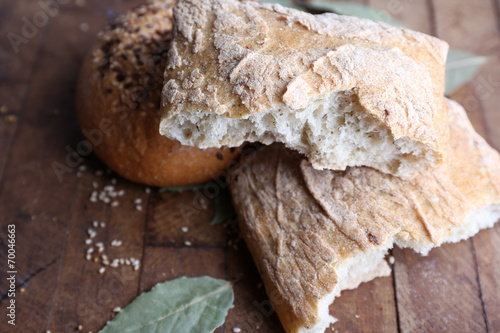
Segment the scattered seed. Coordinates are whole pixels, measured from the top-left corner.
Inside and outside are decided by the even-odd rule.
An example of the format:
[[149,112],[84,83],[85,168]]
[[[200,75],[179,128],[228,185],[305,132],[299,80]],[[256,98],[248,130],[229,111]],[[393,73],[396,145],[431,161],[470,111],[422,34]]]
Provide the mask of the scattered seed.
[[142,211],[142,206],[140,205],[136,205],[136,210],[138,211]]
[[83,165],[83,164],[79,166],[79,171],[86,171],[86,165]]
[[236,333],[242,332],[241,331],[241,329],[237,327],[235,328],[233,328],[233,332]]
[[140,198],[138,198],[134,200],[134,203],[137,204],[141,204],[142,203],[142,199]]
[[100,262],[99,261],[98,257],[94,257],[93,260],[94,263]]
[[121,311],[121,308],[120,307],[116,307],[113,309],[113,313],[114,311],[116,313]]
[[390,256],[389,259],[390,264],[394,264],[395,262],[395,258],[392,256]]
[[20,293],[24,293],[26,290],[26,288],[24,287],[20,287],[19,290]]
[[150,192],[151,194],[151,189],[148,187],[145,188],[145,193],[149,194]]
[[181,230],[182,232],[187,233],[189,231],[188,227],[182,227]]
[[92,247],[91,247],[87,249],[87,253],[90,254],[92,254],[94,252],[94,248]]
[[118,184],[117,183],[117,179],[116,178],[112,178],[111,180],[111,184],[114,185]]
[[106,223],[104,222],[100,222],[100,226],[101,228],[105,228],[106,227]]
[[85,259],[90,261],[92,257],[91,258],[91,254],[86,254],[86,255]]
[[101,170],[97,170],[95,173],[96,176],[102,176],[103,175],[103,171]]
[[106,270],[105,267],[102,267],[97,271],[101,274],[103,274],[105,271]]
[[86,239],[85,242],[86,245],[90,245],[92,243],[92,239],[88,238],[90,239]]
[[192,244],[192,242],[190,241],[185,241],[185,245],[187,246],[191,246]]
[[119,202],[117,201],[113,201],[111,205],[112,207],[116,207],[119,206]]
[[82,325],[78,325],[77,330],[82,331],[83,328]]
[[123,242],[120,240],[115,240],[117,239],[113,240],[111,243],[111,246],[115,246],[116,247],[121,246]]

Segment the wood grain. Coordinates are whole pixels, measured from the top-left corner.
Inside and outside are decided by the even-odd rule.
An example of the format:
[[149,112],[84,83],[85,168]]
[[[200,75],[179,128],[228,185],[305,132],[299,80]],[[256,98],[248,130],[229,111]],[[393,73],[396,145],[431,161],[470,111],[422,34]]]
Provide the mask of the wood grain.
[[[154,284],[182,276],[208,275],[234,281],[235,307],[229,312],[226,324],[216,332],[227,333],[238,327],[244,332],[283,332],[278,319],[271,309],[257,271],[245,246],[241,241],[234,221],[215,226],[208,225],[214,213],[213,201],[195,192],[171,193],[145,192],[145,188],[118,178],[117,188],[126,191],[117,207],[87,201],[95,181],[100,189],[116,177],[112,174],[95,175],[96,170],[107,170],[93,155],[85,159],[86,170],[77,179],[75,167],[59,182],[52,168],[53,161],[66,165],[67,147],[75,148],[81,140],[74,114],[74,88],[81,61],[97,32],[113,17],[142,1],[105,0],[77,5],[72,1],[61,9],[17,55],[13,54],[8,39],[0,39],[0,105],[5,105],[19,120],[13,124],[0,120],[0,257],[2,271],[6,256],[5,228],[8,223],[16,223],[19,261],[17,288],[24,287],[26,291],[17,293],[17,332],[72,332],[81,324],[84,332],[96,332],[113,316],[112,308],[125,306],[141,292],[149,290]],[[427,258],[408,251],[395,249],[396,263],[393,276],[362,284],[357,290],[344,292],[329,310],[340,320],[327,332],[379,332],[500,331],[500,226],[480,233],[471,240],[433,250]],[[389,12],[409,27],[444,38],[452,46],[480,54],[498,57],[500,50],[498,2],[487,0],[465,1],[357,0]],[[500,63],[495,59],[473,80],[453,94],[453,98],[465,105],[475,127],[496,149],[500,148],[500,99]],[[112,258],[141,258],[141,267],[137,272],[127,265],[97,273],[101,264],[85,260],[87,230],[93,220],[105,221],[106,225],[95,238],[107,244],[106,253]],[[23,16],[30,17],[40,9],[37,2],[22,0],[0,2],[0,32],[20,31]],[[13,331],[4,319],[0,319],[0,333]],[[4,296],[7,289],[6,280],[0,279],[0,294]],[[124,241],[122,247],[109,247],[114,238]],[[136,210],[133,200],[141,197],[143,210]],[[88,24],[89,31],[81,31],[81,23]],[[0,307],[4,308],[6,297],[1,296]]]

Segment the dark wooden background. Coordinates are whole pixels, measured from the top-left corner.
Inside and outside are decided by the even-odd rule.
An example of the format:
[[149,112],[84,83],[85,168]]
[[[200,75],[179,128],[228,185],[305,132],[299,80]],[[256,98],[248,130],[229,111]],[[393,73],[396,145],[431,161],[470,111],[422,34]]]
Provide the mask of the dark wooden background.
[[[118,178],[117,189],[126,190],[117,208],[88,201],[95,180],[102,187],[116,175],[95,176],[96,170],[107,170],[93,155],[84,160],[87,170],[78,177],[74,167],[59,181],[51,167],[54,162],[65,164],[68,148],[75,149],[82,138],[77,128],[74,112],[75,84],[82,58],[98,32],[109,19],[141,2],[110,0],[64,1],[59,13],[53,17],[15,54],[7,37],[8,32],[20,34],[24,16],[30,19],[41,9],[36,0],[1,0],[0,5],[0,106],[0,122],[0,332],[72,332],[81,324],[84,332],[97,332],[112,316],[114,307],[123,307],[143,291],[149,290],[155,283],[183,276],[207,275],[234,280],[235,304],[220,332],[232,332],[233,327],[240,327],[243,332],[283,332],[278,319],[267,311],[266,296],[248,252],[243,243],[239,241],[234,222],[216,226],[209,225],[214,210],[211,202],[197,206],[195,193],[158,193],[156,188],[148,195],[143,187]],[[482,231],[472,239],[432,251],[428,257],[421,257],[409,251],[394,249],[393,254],[396,259],[393,275],[364,284],[357,290],[344,292],[330,310],[340,321],[333,326],[333,332],[500,332],[500,224],[493,229]],[[445,39],[452,47],[497,57],[500,51],[499,0],[364,0],[365,4],[392,11],[395,17],[412,28]],[[475,127],[496,149],[500,149],[500,62],[494,61],[484,67],[476,78],[453,94],[452,98],[465,105]],[[141,260],[141,268],[135,271],[126,265],[98,274],[100,265],[84,259],[86,231],[93,220],[105,221],[107,226],[99,230],[98,239],[108,244],[114,239],[121,239],[124,245],[105,251],[111,257],[134,257]],[[17,319],[15,329],[6,323],[6,224],[16,224],[17,249]],[[143,211],[136,210],[133,202],[137,198],[143,199]],[[184,225],[190,230],[186,233],[181,230]]]

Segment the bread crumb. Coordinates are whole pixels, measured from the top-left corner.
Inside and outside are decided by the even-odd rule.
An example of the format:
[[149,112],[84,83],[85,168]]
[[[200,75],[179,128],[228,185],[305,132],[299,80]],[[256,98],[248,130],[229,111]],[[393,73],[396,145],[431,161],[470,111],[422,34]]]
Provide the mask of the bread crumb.
[[89,24],[85,22],[84,22],[80,24],[80,30],[83,32],[88,32],[89,30]]
[[17,121],[17,117],[14,115],[9,115],[5,117],[4,120],[8,123],[15,123]]

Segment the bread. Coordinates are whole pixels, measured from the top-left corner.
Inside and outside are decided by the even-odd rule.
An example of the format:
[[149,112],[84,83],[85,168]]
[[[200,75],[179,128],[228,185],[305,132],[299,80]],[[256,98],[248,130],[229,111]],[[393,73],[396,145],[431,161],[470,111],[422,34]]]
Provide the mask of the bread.
[[395,245],[411,248],[423,254],[445,242],[456,242],[472,236],[483,228],[490,227],[500,218],[500,156],[474,130],[461,106],[450,100],[449,124],[451,133],[446,164],[435,170],[423,171],[410,180],[405,180],[365,167],[349,168],[345,171],[315,170],[304,157],[277,144],[262,149],[246,157],[230,177],[230,187],[242,233],[265,284],[266,290],[287,333],[322,332],[336,319],[329,315],[328,307],[342,290],[354,288],[360,283],[389,273],[389,268],[383,259],[386,252]]
[[443,160],[449,135],[447,124],[447,105],[443,97],[445,61],[448,47],[446,43],[424,34],[363,19],[332,14],[313,15],[273,4],[263,4],[251,1],[219,0],[180,1],[175,6],[173,39],[163,87],[161,133],[184,144],[203,148],[240,145],[243,141],[258,141],[268,144],[278,141],[305,154],[316,169],[344,170],[348,166],[370,166],[382,171],[404,177],[411,177],[416,171],[439,165]]
[[124,177],[139,183],[158,186],[177,186],[205,182],[225,169],[237,155],[238,150],[227,148],[202,150],[197,148],[182,146],[179,142],[162,137],[158,132],[160,117],[160,99],[167,52],[169,48],[173,0],[151,2],[138,7],[120,18],[98,36],[98,40],[85,59],[78,82],[76,103],[79,122],[82,130],[97,156],[112,169]]

